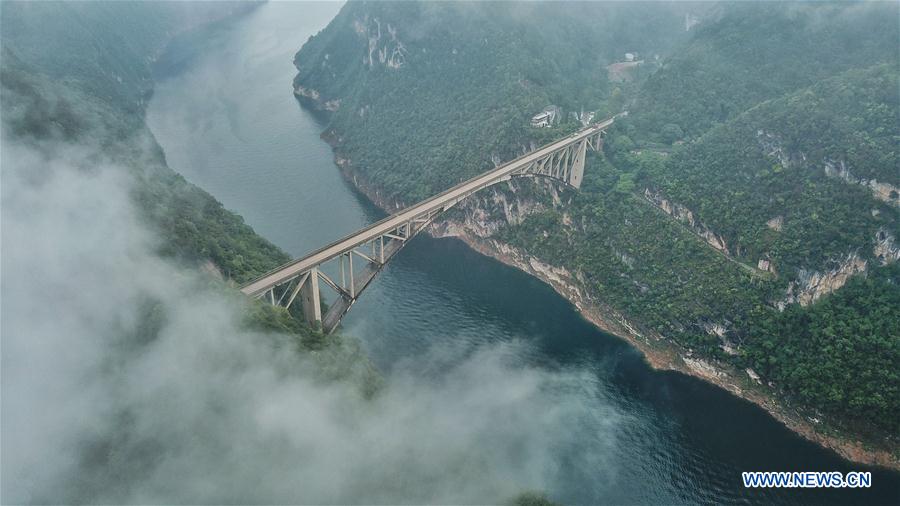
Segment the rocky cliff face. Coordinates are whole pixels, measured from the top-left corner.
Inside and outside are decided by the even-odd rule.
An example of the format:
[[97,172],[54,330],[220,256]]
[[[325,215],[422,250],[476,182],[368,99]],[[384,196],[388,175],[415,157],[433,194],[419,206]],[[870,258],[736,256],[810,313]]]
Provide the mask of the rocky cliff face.
[[780,165],[785,168],[789,168],[806,162],[807,158],[805,154],[801,152],[790,152],[784,147],[780,138],[777,134],[763,130],[757,130],[757,142],[767,157],[777,160]]
[[359,19],[354,19],[353,24],[354,31],[363,39],[367,41],[368,53],[362,62],[370,68],[376,65],[382,65],[391,69],[399,69],[406,63],[408,50],[398,37],[397,29],[389,23],[382,24],[379,18],[366,15]]
[[[841,288],[853,275],[866,273],[869,263],[856,252],[852,252],[843,257],[832,262],[835,266],[831,269],[823,271],[810,271],[802,269],[798,272],[797,279],[789,284],[784,300],[778,302],[775,306],[782,310],[790,303],[798,303],[802,306],[807,306],[820,298]],[[896,243],[894,236],[882,227],[875,235],[873,242],[873,256],[883,265],[900,260],[900,247]]]
[[659,191],[653,192],[648,188],[644,190],[644,197],[652,204],[673,218],[685,224],[695,233],[702,238],[712,247],[730,256],[729,247],[724,238],[702,223],[694,217],[694,213],[686,207],[678,203],[672,202],[662,196]]
[[876,233],[875,240],[875,245],[873,249],[874,256],[884,265],[900,260],[900,246],[896,242],[895,237],[883,228]]
[[551,265],[521,249],[501,242],[486,235],[488,231],[497,227],[491,220],[484,222],[474,218],[481,215],[475,213],[466,215],[465,221],[445,220],[430,232],[437,237],[452,237],[459,238],[481,253],[499,260],[506,264],[517,268],[547,283],[559,294],[571,302],[586,318],[605,331],[634,340],[645,342],[650,339],[658,341],[663,336],[641,329],[619,312],[591,295],[587,288],[588,284],[583,273],[571,271],[564,267]]
[[511,180],[502,185],[498,185],[471,196],[460,204],[445,218],[436,225],[435,236],[463,236],[468,235],[480,238],[492,237],[502,226],[520,224],[530,215],[563,205],[563,201],[554,184],[548,181],[532,180],[551,198],[545,199],[524,198],[520,195],[519,181]]
[[[900,207],[900,188],[894,185],[874,179],[861,178],[853,174],[845,161],[826,158],[821,161],[825,176],[840,179],[847,183],[862,186],[870,190],[874,198],[892,205]],[[801,165],[809,166],[807,155],[801,151],[789,151],[783,144],[780,138],[777,134],[758,129],[757,134],[758,143],[766,155],[775,160],[784,168],[790,168]]]
[[802,306],[806,306],[814,302],[823,296],[833,292],[840,288],[849,280],[851,276],[866,272],[867,262],[854,252],[837,261],[837,265],[832,269],[824,271],[809,271],[802,269],[798,272],[797,280],[789,285],[785,299],[777,304],[778,308],[782,310],[790,303],[798,303]]
[[294,95],[298,97],[308,99],[318,110],[325,110],[330,112],[334,112],[338,110],[341,104],[341,99],[334,99],[326,101],[321,100],[320,94],[317,90],[297,85],[294,90]]
[[[461,239],[476,250],[530,274],[547,283],[558,293],[574,304],[585,317],[607,332],[645,342],[651,339],[657,341],[663,339],[659,334],[639,327],[635,322],[630,321],[622,314],[590,294],[588,288],[589,284],[583,273],[571,271],[565,267],[552,265],[522,249],[501,242],[491,237],[501,228],[509,224],[520,224],[527,216],[553,208],[560,208],[568,204],[568,198],[562,196],[553,182],[542,180],[514,180],[474,195],[434,223],[427,232],[434,237],[452,237]],[[355,186],[380,207],[387,210],[402,208],[407,204],[386,198],[377,186],[365,180],[352,170],[351,160],[337,153],[335,160],[345,176],[352,180]],[[521,184],[534,184],[540,194],[538,198],[522,196]],[[564,226],[574,230],[583,227],[584,223],[577,223],[564,213],[562,221]],[[624,254],[623,262],[634,261]]]
[[832,160],[826,159],[823,161],[825,174],[830,177],[834,177],[842,180],[850,184],[854,184],[868,188],[872,193],[873,197],[894,206],[900,207],[900,187],[895,186],[884,182],[880,182],[875,179],[866,179],[855,176],[843,160]]
[[[822,436],[794,411],[782,405],[775,394],[777,387],[750,368],[735,369],[733,362],[698,356],[675,340],[666,338],[637,320],[632,320],[603,301],[604,294],[597,289],[598,285],[587,273],[533,255],[525,248],[514,247],[493,238],[506,224],[519,224],[532,214],[555,210],[561,215],[559,226],[571,237],[586,230],[584,217],[574,219],[565,212],[571,197],[550,182],[533,183],[515,179],[479,193],[461,203],[432,226],[428,233],[438,237],[452,236],[461,239],[474,249],[543,280],[562,296],[573,303],[585,318],[604,330],[625,338],[643,352],[653,367],[676,370],[704,378],[762,406],[792,428],[814,441],[837,448],[845,455],[860,459],[858,445]],[[851,276],[865,272],[867,262],[859,255],[849,255],[827,271],[802,273],[802,277],[792,283],[780,305],[796,302],[807,305],[844,285]],[[398,201],[353,169],[351,160],[340,152],[340,136],[332,130],[323,135],[335,148],[337,163],[346,177],[375,203],[389,212],[402,208],[407,202]],[[710,319],[695,320],[684,325],[718,338],[720,350],[726,355],[741,355],[741,346],[738,329],[728,320],[710,315]],[[657,195],[644,193],[644,197],[671,217],[693,227],[702,226],[690,210]],[[896,259],[900,254],[888,230],[880,230],[871,246],[882,259]],[[766,227],[777,232],[782,229],[785,217],[778,215],[769,218]],[[612,250],[621,261],[623,271],[638,261],[623,252]],[[719,239],[717,250],[726,253],[729,249],[725,241],[711,230],[705,229]],[[771,270],[770,260],[763,258],[756,264],[760,270]],[[709,242],[709,236],[697,233]]]

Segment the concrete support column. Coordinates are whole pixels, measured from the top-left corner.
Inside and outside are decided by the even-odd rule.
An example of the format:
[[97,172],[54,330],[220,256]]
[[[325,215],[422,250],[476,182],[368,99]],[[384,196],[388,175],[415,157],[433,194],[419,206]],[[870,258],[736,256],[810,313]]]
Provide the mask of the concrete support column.
[[353,253],[351,250],[348,254],[349,286],[350,297],[354,299],[356,298],[355,287],[354,273],[353,262]]
[[583,177],[585,158],[587,145],[588,143],[586,139],[580,142],[575,151],[575,155],[570,176],[569,177],[569,184],[576,188],[580,188]]
[[313,268],[301,289],[300,295],[303,313],[307,322],[314,326],[321,325],[322,318],[321,309],[321,302],[319,290],[319,277],[318,268]]

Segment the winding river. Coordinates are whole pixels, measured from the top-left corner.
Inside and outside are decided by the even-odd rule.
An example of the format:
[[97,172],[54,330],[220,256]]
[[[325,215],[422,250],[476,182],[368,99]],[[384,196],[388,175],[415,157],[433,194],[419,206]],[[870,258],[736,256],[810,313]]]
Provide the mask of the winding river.
[[[520,360],[539,367],[586,370],[583,400],[597,415],[595,421],[559,428],[578,433],[579,446],[566,451],[605,453],[617,472],[598,475],[597,470],[573,465],[563,456],[559,463],[566,477],[559,489],[547,491],[551,498],[567,503],[817,503],[897,503],[900,498],[900,475],[873,468],[872,490],[748,490],[741,485],[741,470],[842,471],[869,469],[845,461],[790,432],[762,410],[696,378],[651,370],[634,347],[589,325],[571,305],[538,280],[473,252],[456,239],[416,238],[385,270],[344,320],[344,333],[359,338],[377,365],[386,370],[425,351],[436,342],[451,342],[463,352],[491,343],[525,341],[532,347]],[[343,180],[334,164],[330,147],[318,137],[325,123],[297,103],[291,92],[293,53],[336,14],[340,4],[268,3],[237,20],[221,24],[173,44],[160,62],[157,88],[147,114],[148,123],[165,152],[170,166],[245,218],[255,230],[293,255],[301,255],[384,216]],[[600,436],[605,413],[613,411],[627,419],[614,430],[614,445]]]

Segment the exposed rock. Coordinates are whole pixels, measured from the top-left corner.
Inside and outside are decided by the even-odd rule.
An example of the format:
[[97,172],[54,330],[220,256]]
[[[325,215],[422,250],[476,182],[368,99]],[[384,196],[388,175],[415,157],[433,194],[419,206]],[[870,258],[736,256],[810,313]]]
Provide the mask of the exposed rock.
[[842,287],[853,275],[865,272],[867,267],[867,262],[856,253],[852,253],[838,263],[837,267],[825,272],[800,270],[798,274],[798,280],[791,283],[788,288],[785,300],[776,304],[781,311],[788,304],[797,302],[802,306],[807,306],[823,296],[831,293]]
[[641,61],[619,62],[613,63],[607,66],[608,80],[611,82],[628,82],[633,80],[633,75],[632,73],[633,69],[643,64],[645,60],[639,60]]
[[647,200],[667,214],[680,221],[687,224],[691,229],[695,233],[706,241],[712,247],[727,254],[730,254],[727,244],[723,237],[713,231],[707,226],[695,219],[693,212],[681,204],[673,203],[661,196],[660,192],[651,192],[648,187],[644,192],[644,195]]
[[362,20],[357,19],[353,21],[353,29],[359,36],[367,41],[367,54],[363,59],[363,63],[372,69],[377,63],[392,69],[400,69],[406,62],[408,50],[398,37],[396,28],[392,27],[389,23],[385,24],[387,35],[383,34],[381,21],[376,17],[370,19],[367,14]]
[[[876,199],[883,201],[895,206],[900,206],[900,188],[888,183],[858,177],[853,174],[843,160],[831,160],[827,158],[823,160],[825,174],[830,177],[838,178],[848,183],[862,186],[868,188]],[[783,145],[780,139],[776,134],[762,130],[757,130],[758,141],[766,156],[776,159],[782,167],[789,168],[807,162],[807,156],[801,152],[789,152]]]
[[732,343],[729,341],[725,340],[719,344],[720,349],[725,353],[732,356],[735,356],[739,354],[738,348]]
[[326,101],[323,101],[319,91],[311,88],[308,88],[298,85],[294,89],[294,95],[311,101],[314,108],[322,110],[322,109],[333,112],[339,109],[341,103],[341,99],[334,99]]
[[757,384],[762,385],[762,382],[760,376],[752,369],[747,367],[746,372],[748,376],[749,376],[751,380],[755,381]]
[[[870,452],[857,443],[829,437],[811,430],[809,425],[798,423],[795,415],[782,407],[770,393],[761,393],[755,389],[741,389],[734,381],[739,371],[692,358],[689,350],[687,357],[683,356],[680,346],[651,329],[640,329],[611,307],[589,294],[586,287],[591,283],[581,271],[570,272],[564,268],[557,268],[539,261],[533,265],[528,254],[524,251],[492,239],[481,239],[466,233],[462,226],[452,223],[444,229],[458,229],[460,238],[477,251],[531,274],[547,282],[561,295],[569,299],[586,318],[601,329],[624,337],[643,352],[653,368],[675,370],[701,377],[762,407],[790,428],[812,441],[836,450],[842,455],[855,461],[889,466],[898,469],[896,455],[885,452]],[[349,169],[349,159],[342,157],[336,149],[336,154],[342,173],[376,204],[386,210],[399,205],[399,202],[385,198],[376,186],[364,181]],[[323,137],[335,146],[339,143],[339,137],[333,134]],[[761,382],[761,378],[748,368],[745,373],[754,381]],[[767,384],[771,391],[776,391],[776,385],[769,380]],[[432,229],[430,234],[441,236]],[[584,227],[584,215],[580,221]],[[629,220],[624,218],[627,225]]]
[[873,250],[874,255],[884,266],[900,259],[900,247],[896,243],[894,236],[890,234],[886,229],[882,228],[876,233],[875,240],[875,246]]
[[711,379],[716,379],[725,375],[711,364],[701,359],[686,356],[682,358],[686,365],[696,374],[701,377]]
[[634,259],[625,253],[613,248],[613,254],[624,264],[630,269],[633,268],[634,263]]
[[[482,238],[492,237],[503,226],[520,224],[530,215],[545,211],[548,207],[543,200],[520,197],[516,184],[510,180],[506,185],[494,187],[471,196],[457,206],[455,213],[451,219],[443,220],[435,226],[437,236],[462,236],[468,234]],[[546,182],[554,206],[562,206],[562,199],[551,183]]]
[[775,134],[761,130],[757,130],[757,139],[766,156],[777,160],[781,166],[787,169],[797,165],[806,161],[807,159],[806,155],[801,152],[795,153],[790,153],[783,145],[779,137]]
[[301,97],[305,97],[310,99],[314,101],[318,101],[320,97],[320,93],[314,89],[308,88],[298,85],[294,90],[294,94]]
[[[528,273],[549,284],[561,295],[573,303],[577,309],[605,330],[639,339],[646,339],[645,335],[620,313],[592,298],[585,288],[587,281],[582,272],[570,272],[567,268],[550,265],[532,256],[520,249],[493,239],[482,240],[476,243],[471,242],[472,236],[460,236],[480,251],[499,259],[505,263]],[[663,338],[655,333],[649,336],[657,340]]]
[[768,220],[766,224],[768,228],[778,232],[782,231],[783,227],[783,223],[784,219],[783,216],[779,215]]
[[707,334],[717,336],[720,340],[719,348],[729,355],[739,355],[738,345],[732,342],[727,336],[729,322],[721,323],[704,322],[702,325]]
[[884,182],[880,182],[874,179],[868,179],[857,177],[851,172],[843,160],[837,161],[826,159],[824,161],[824,171],[827,176],[838,178],[848,183],[862,186],[868,188],[872,193],[873,197],[892,205],[900,207],[900,188]]
[[225,278],[221,270],[215,263],[210,260],[205,260],[200,266],[200,270],[205,273],[210,275],[215,278],[220,280],[224,280]]
[[715,323],[707,322],[703,324],[704,329],[707,333],[711,335],[715,335],[719,337],[724,337],[727,331],[726,325],[719,323]]

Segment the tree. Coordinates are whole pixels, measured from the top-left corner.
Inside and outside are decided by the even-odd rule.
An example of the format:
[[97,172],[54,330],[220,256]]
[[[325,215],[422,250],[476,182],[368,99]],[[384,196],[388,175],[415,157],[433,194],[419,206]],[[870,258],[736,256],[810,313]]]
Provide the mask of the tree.
[[629,194],[633,192],[635,187],[634,175],[630,173],[621,173],[619,177],[614,189],[615,192],[623,194]]
[[672,123],[670,123],[663,126],[661,130],[661,134],[664,142],[671,144],[680,139],[684,136],[683,131],[679,125]]
[[608,101],[610,110],[613,112],[617,112],[621,111],[624,106],[625,102],[625,97],[622,91],[619,87],[613,88],[613,90]]
[[634,143],[631,138],[626,135],[619,135],[613,139],[612,144],[612,149],[614,153],[619,154],[625,154],[634,149]]

